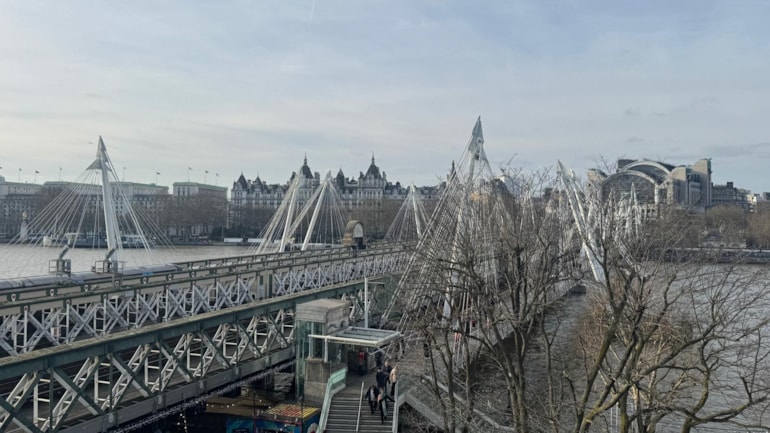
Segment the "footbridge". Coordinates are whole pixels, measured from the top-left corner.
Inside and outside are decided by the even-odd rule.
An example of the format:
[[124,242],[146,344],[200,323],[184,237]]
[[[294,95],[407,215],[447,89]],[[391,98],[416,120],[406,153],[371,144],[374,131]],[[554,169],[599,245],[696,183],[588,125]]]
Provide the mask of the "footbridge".
[[[294,336],[294,308],[298,304],[321,298],[338,298],[351,300],[351,318],[363,315],[365,279],[385,279],[403,271],[410,258],[412,244],[397,243],[372,246],[364,250],[338,248],[213,259],[177,264],[175,270],[124,278],[113,274],[98,281],[6,289],[0,304],[0,432],[103,431],[202,396],[218,388],[275,369],[291,366],[295,361]],[[384,289],[368,292],[371,308],[388,303]]]
[[[458,164],[454,165],[429,221],[411,189],[388,236],[391,242],[361,248],[364,237],[361,223],[340,216],[343,209],[330,178],[303,204],[298,175],[275,215],[262,234],[260,246],[246,255],[128,270],[122,267],[121,222],[108,196],[115,173],[101,138],[96,161],[88,168],[99,173],[107,224],[107,252],[100,271],[84,276],[69,272],[68,245],[62,249],[49,280],[0,282],[0,432],[81,432],[126,430],[148,414],[167,413],[239,383],[292,366],[300,355],[295,350],[295,313],[297,305],[326,297],[350,300],[350,319],[366,318],[368,310],[395,325],[402,336],[424,335],[406,342],[423,346],[417,354],[436,354],[450,361],[445,374],[464,368],[467,355],[481,349],[470,330],[484,327],[504,337],[511,329],[492,319],[504,316],[513,304],[501,297],[514,292],[501,285],[501,275],[511,271],[512,256],[501,236],[532,236],[529,232],[513,230],[522,221],[539,221],[541,227],[556,227],[557,237],[530,252],[532,269],[554,269],[546,275],[524,273],[526,278],[537,278],[537,299],[558,299],[583,273],[571,262],[577,262],[573,224],[586,234],[601,220],[579,203],[584,200],[573,177],[563,176],[572,194],[568,197],[573,215],[557,200],[546,201],[536,197],[535,185],[493,172],[487,160],[480,117]],[[63,238],[49,227],[64,230],[54,217],[64,214],[57,209],[47,221],[30,225],[29,232],[48,233],[52,241]],[[137,215],[129,228],[150,247]],[[434,328],[444,333],[453,344],[432,344]],[[417,356],[413,373],[424,378],[425,362]],[[370,292],[366,281],[374,279],[387,281]],[[389,346],[387,356],[398,357],[402,347]],[[558,266],[539,266],[558,256]],[[331,241],[344,241],[348,247],[330,247]],[[590,239],[583,242],[584,249],[594,248]],[[439,383],[441,370],[431,370]],[[74,239],[85,231],[77,226]],[[527,271],[519,260],[516,270]]]

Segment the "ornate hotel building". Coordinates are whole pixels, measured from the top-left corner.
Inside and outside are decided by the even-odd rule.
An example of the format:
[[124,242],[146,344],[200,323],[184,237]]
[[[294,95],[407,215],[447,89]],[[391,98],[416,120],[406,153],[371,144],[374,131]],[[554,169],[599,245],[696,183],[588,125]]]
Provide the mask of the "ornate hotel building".
[[[321,182],[321,175],[311,170],[305,157],[299,172],[293,172],[288,182],[281,184],[269,184],[257,177],[253,180],[248,180],[243,174],[234,182],[231,191],[229,227],[250,227],[263,225],[279,206],[291,183],[299,175],[301,182],[299,200],[302,205],[308,199]],[[357,177],[347,178],[341,168],[337,173],[333,183],[345,207],[353,214],[363,215],[368,210],[377,210],[387,213],[394,207],[396,212],[409,191],[398,182],[394,184],[388,181],[386,173],[376,165],[374,155],[366,172],[360,172]],[[437,199],[441,192],[443,186],[419,186],[417,190],[426,206]]]

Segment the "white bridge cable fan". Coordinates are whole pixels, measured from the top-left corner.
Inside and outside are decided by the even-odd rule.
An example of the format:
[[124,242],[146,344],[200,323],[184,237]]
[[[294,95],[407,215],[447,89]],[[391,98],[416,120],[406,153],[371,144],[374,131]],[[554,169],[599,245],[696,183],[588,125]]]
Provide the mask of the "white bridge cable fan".
[[309,189],[305,185],[305,180],[298,175],[294,177],[279,208],[259,236],[259,244],[250,250],[250,253],[263,254],[286,251],[290,249],[299,249],[303,251],[316,248],[337,247],[341,245],[348,217],[347,211],[333,183],[332,172],[328,172],[323,181],[307,196]]
[[[9,243],[16,248],[40,248],[40,254],[33,254],[34,260],[64,258],[71,248],[93,249],[92,260],[81,263],[73,261],[71,271],[89,271],[97,261],[110,261],[125,267],[151,265],[164,263],[157,247],[169,247],[170,243],[155,220],[141,204],[131,198],[124,189],[125,184],[118,179],[102,138],[100,136],[95,160],[72,182],[51,182],[47,184],[40,202],[45,206],[35,212],[33,218],[23,221],[20,233]],[[27,264],[19,263],[20,273],[29,273]],[[27,254],[15,254],[18,258],[31,256]],[[2,259],[13,260],[13,256]]]

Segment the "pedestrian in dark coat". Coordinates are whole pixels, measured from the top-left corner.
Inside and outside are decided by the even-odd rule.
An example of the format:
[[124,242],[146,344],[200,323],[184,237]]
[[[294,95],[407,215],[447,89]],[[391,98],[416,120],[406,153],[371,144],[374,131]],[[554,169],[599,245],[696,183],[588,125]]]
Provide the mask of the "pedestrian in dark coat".
[[378,368],[377,371],[376,375],[376,379],[377,387],[381,389],[381,392],[385,394],[386,392],[387,387],[388,375],[384,372],[383,372],[382,368]]
[[378,394],[376,385],[372,385],[367,391],[365,397],[368,401],[370,408],[371,414],[375,413],[377,402],[377,398]]

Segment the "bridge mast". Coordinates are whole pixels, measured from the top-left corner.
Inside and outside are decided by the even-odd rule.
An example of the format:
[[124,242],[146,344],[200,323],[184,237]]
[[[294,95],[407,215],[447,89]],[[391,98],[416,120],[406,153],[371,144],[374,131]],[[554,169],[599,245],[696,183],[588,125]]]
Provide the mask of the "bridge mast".
[[598,212],[592,205],[592,203],[587,203],[589,207],[588,211],[584,208],[583,203],[585,196],[581,194],[574,173],[571,169],[566,168],[560,161],[557,161],[558,167],[558,174],[564,186],[565,192],[574,220],[575,226],[582,241],[583,251],[595,280],[600,283],[604,282],[604,275],[597,252],[599,249],[598,244],[595,238],[594,228],[589,223],[593,213]]
[[113,200],[113,194],[110,179],[110,173],[114,172],[111,161],[108,156],[105,145],[100,135],[98,145],[96,159],[89,168],[100,170],[102,185],[103,212],[104,212],[106,236],[108,251],[104,261],[110,261],[110,269],[115,270],[121,254],[122,250],[122,245]]

